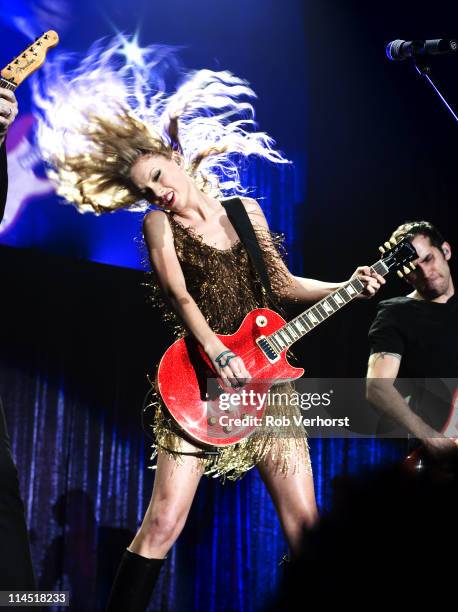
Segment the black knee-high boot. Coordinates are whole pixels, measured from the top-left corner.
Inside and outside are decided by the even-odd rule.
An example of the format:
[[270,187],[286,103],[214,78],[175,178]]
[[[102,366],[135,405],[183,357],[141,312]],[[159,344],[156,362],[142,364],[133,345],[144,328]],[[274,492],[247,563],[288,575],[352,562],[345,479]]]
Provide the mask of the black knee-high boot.
[[165,559],[149,559],[128,550],[126,550],[123,556],[114,581],[106,610],[106,612],[145,612],[149,603],[156,582],[161,568]]

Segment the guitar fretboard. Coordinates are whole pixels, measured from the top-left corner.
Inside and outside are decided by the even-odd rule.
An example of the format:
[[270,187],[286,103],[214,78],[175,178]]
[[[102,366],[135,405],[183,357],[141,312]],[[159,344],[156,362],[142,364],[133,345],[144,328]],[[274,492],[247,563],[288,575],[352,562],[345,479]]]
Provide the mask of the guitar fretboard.
[[9,90],[13,91],[16,89],[16,85],[13,83],[5,79],[0,77],[0,86],[3,88],[9,89]]
[[[352,300],[364,290],[364,283],[356,277],[346,283],[341,287],[296,317],[272,334],[266,337],[278,353],[282,352],[285,348],[289,348],[292,344],[301,338]],[[380,260],[370,268],[370,269],[383,276],[387,274],[390,269]]]

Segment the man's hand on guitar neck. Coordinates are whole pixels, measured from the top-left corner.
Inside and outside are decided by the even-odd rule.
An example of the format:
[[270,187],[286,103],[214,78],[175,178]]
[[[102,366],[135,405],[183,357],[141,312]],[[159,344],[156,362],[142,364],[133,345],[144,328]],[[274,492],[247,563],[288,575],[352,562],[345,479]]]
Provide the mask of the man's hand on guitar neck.
[[0,87],[0,145],[3,144],[6,134],[10,126],[18,114],[18,104],[14,93],[7,89]]

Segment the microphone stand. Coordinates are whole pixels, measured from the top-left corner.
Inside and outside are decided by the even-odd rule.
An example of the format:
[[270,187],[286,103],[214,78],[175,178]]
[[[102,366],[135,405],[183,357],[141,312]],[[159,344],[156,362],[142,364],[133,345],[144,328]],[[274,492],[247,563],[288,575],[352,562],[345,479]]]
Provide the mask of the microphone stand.
[[413,63],[414,67],[420,76],[424,77],[425,79],[432,87],[456,121],[458,122],[458,117],[450,105],[446,100],[439,90],[437,86],[433,81],[431,77],[431,68],[429,64],[423,59],[413,57]]

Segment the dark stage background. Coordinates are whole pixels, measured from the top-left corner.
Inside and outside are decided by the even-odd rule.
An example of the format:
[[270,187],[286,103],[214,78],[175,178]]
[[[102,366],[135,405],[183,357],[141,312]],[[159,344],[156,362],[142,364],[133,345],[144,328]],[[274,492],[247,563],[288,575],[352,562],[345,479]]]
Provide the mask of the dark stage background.
[[[148,385],[146,378],[171,338],[146,301],[143,272],[25,249],[5,247],[0,248],[0,263],[3,274],[0,383],[31,534],[34,561],[41,588],[72,590],[72,611],[101,610],[118,560],[138,525],[149,500],[154,474],[148,467],[149,447],[140,427],[140,410]],[[427,219],[438,225],[454,249],[457,239],[456,125],[434,94],[406,62],[392,65],[384,56],[384,46],[389,40],[457,36],[457,10],[454,2],[401,2],[397,4],[325,1],[294,3],[303,29],[303,42],[294,50],[300,73],[283,64],[274,67],[281,73],[281,96],[273,70],[268,82],[264,65],[259,104],[261,128],[274,133],[288,156],[290,150],[304,163],[297,206],[283,210],[296,228],[289,245],[292,272],[326,280],[343,280],[359,265],[377,260],[377,248],[398,224],[408,219]],[[286,548],[274,511],[255,470],[238,483],[222,485],[208,478],[202,481],[186,528],[169,558],[151,610],[248,611],[259,609],[280,577],[279,561]],[[376,300],[354,303],[305,340],[296,351],[309,376],[363,376],[367,359],[367,330],[375,312]],[[317,496],[322,511],[331,504],[332,478],[386,463],[401,455],[402,445],[386,441],[310,440]],[[435,75],[452,103],[458,108],[457,57],[439,57],[432,63]],[[400,280],[393,276],[377,300],[408,292]],[[257,42],[250,41],[250,79],[255,87]],[[280,229],[281,211],[270,201],[272,229]],[[280,3],[265,2],[263,11],[273,11],[281,24]],[[274,125],[281,114],[281,125],[288,124],[284,141]],[[288,94],[287,82],[303,92],[298,100]],[[258,18],[253,10],[242,36],[250,36],[250,24]],[[279,46],[288,32],[280,27],[281,37],[265,43]],[[210,19],[219,20],[215,7]]]

